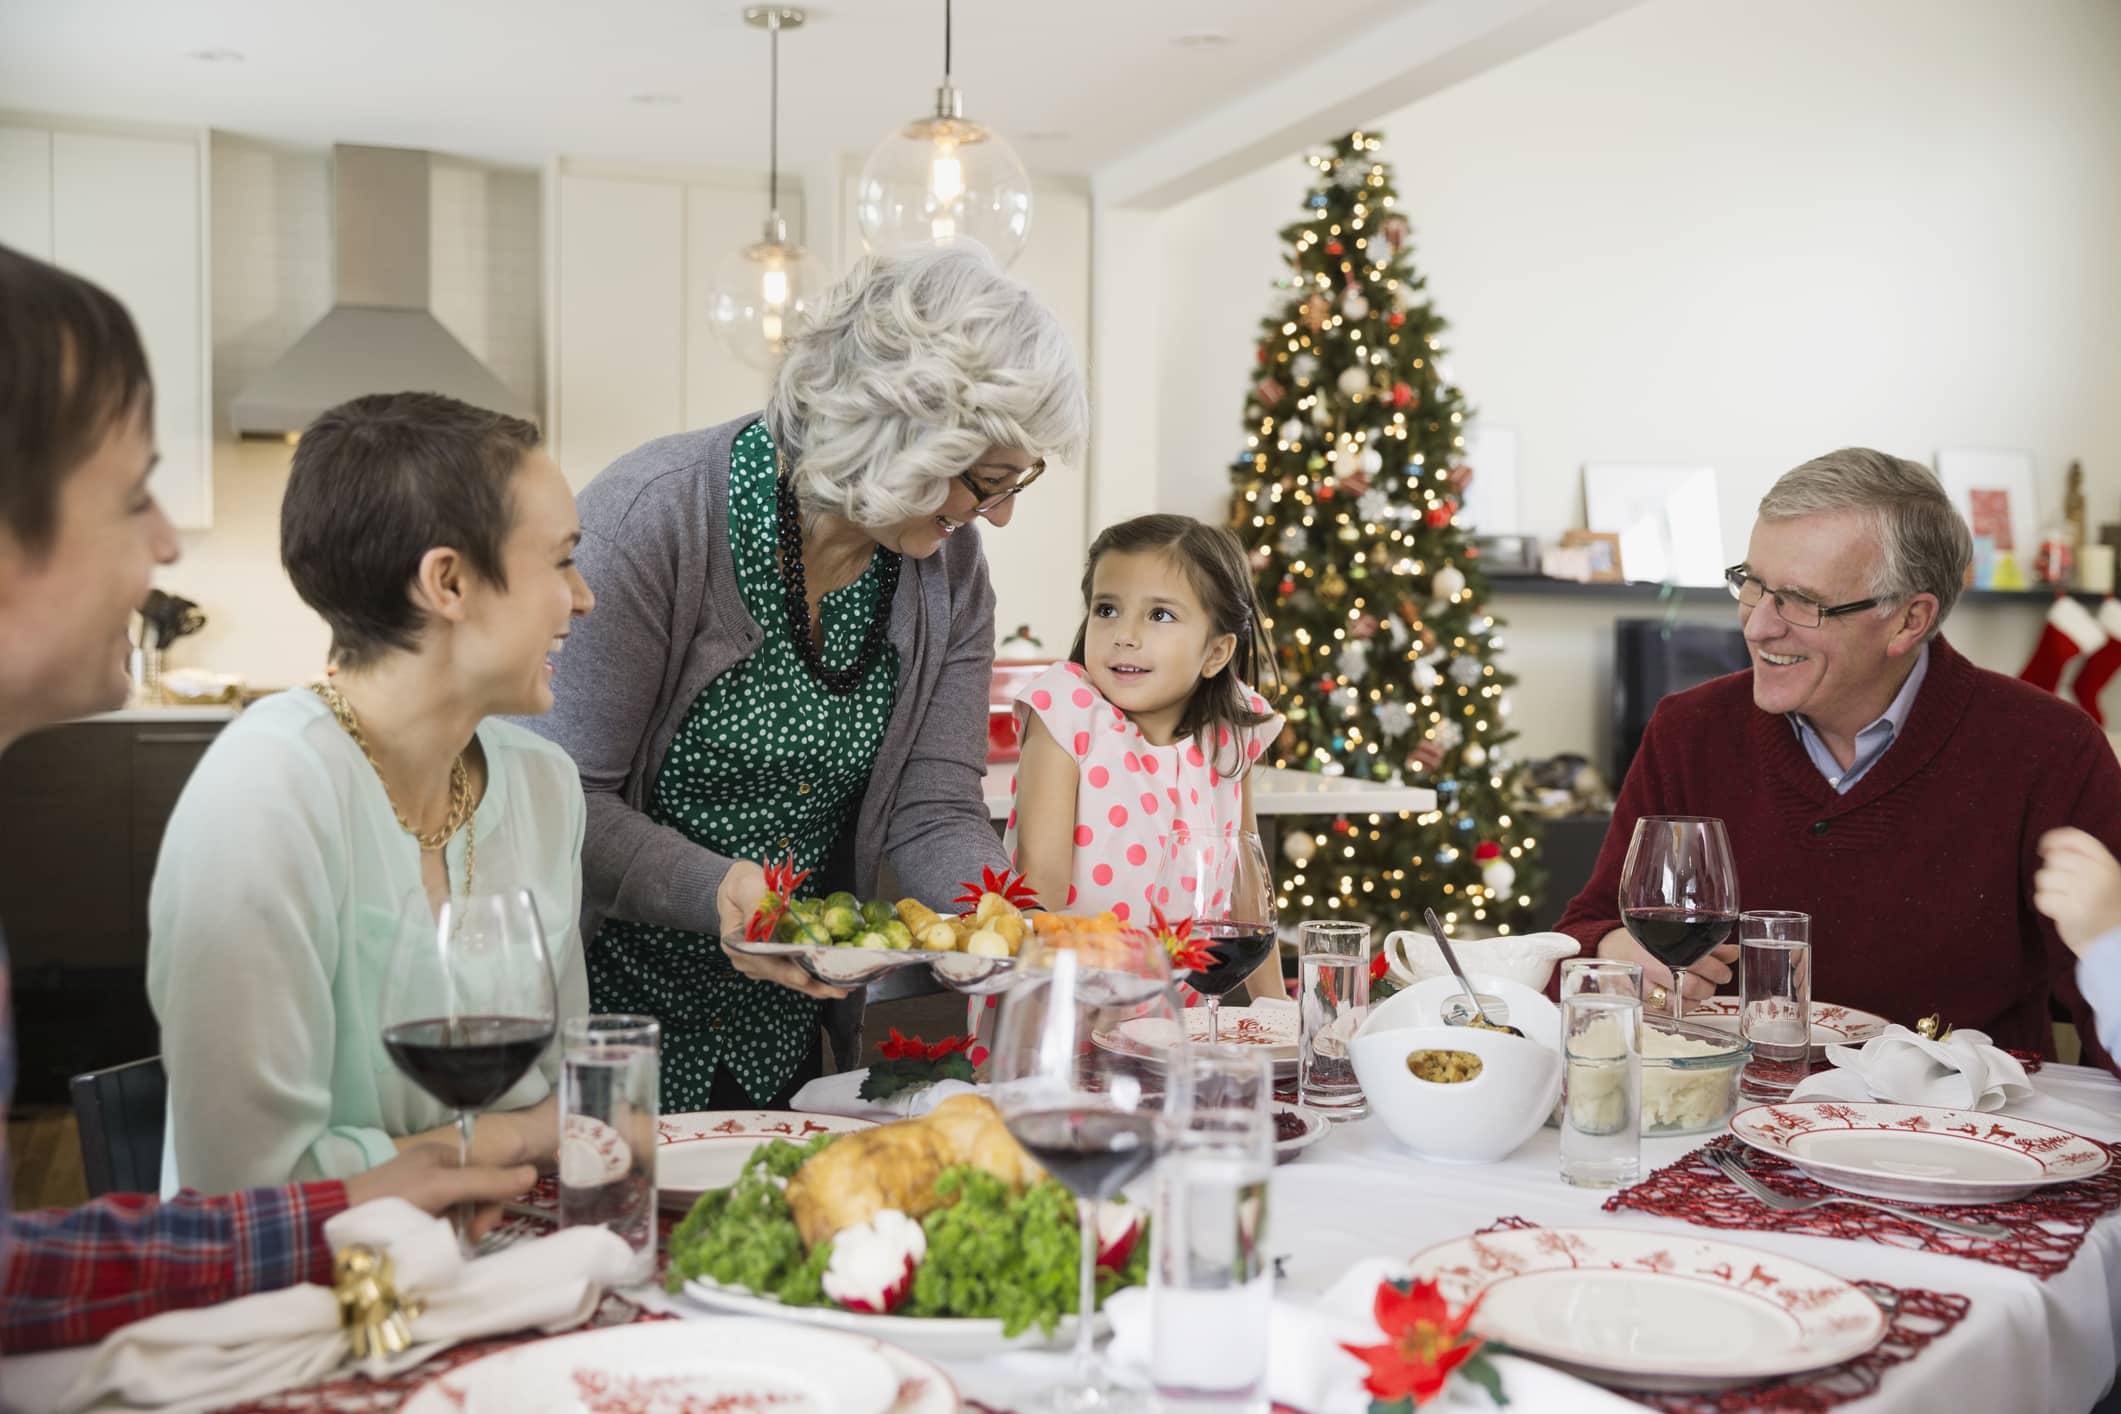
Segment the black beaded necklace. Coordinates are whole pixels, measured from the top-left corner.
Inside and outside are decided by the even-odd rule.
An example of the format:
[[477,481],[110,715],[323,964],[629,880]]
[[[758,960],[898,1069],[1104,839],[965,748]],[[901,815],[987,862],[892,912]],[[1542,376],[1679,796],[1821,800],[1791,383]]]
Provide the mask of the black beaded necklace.
[[855,661],[838,670],[827,666],[811,632],[805,573],[802,560],[801,521],[797,500],[783,460],[776,486],[777,532],[788,627],[798,653],[811,675],[831,693],[844,695],[853,691],[863,680],[882,647],[901,570],[902,556],[894,552],[885,556],[879,568],[876,610]]

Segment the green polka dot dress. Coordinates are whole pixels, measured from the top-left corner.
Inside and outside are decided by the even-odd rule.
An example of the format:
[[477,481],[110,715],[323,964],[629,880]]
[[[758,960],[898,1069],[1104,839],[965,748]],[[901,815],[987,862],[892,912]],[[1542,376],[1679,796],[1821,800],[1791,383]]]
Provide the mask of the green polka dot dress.
[[[776,550],[776,454],[763,423],[753,423],[734,442],[730,476],[730,544],[743,600],[765,635],[757,651],[710,683],[695,699],[660,768],[647,804],[650,816],[718,854],[765,863],[792,856],[799,870],[823,865],[857,807],[894,705],[898,679],[896,651],[886,642],[858,687],[845,695],[828,692],[807,670],[791,637]],[[737,974],[713,936],[613,919],[603,927],[587,959],[595,1011],[655,1014],[663,1026],[662,1105],[665,1114],[705,1109],[718,1067],[727,1069],[756,1103],[764,1104],[786,1086],[809,1051],[820,1002],[792,990]],[[824,662],[835,667],[854,661],[879,605],[881,548],[858,580],[823,597]]]

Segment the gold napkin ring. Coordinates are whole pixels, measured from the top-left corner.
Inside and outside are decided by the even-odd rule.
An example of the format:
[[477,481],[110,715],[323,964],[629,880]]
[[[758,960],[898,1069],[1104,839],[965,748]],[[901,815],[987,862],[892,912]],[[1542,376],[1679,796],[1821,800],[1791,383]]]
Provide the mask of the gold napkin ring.
[[1927,1039],[1939,1042],[1948,1041],[1954,1029],[1942,1020],[1941,1014],[1933,1013],[1918,1020],[1914,1028],[1917,1034]]
[[354,1359],[397,1355],[412,1345],[410,1322],[424,1312],[424,1302],[416,1297],[401,1297],[395,1285],[393,1264],[388,1252],[358,1243],[339,1250],[334,1257],[334,1287],[342,1324]]

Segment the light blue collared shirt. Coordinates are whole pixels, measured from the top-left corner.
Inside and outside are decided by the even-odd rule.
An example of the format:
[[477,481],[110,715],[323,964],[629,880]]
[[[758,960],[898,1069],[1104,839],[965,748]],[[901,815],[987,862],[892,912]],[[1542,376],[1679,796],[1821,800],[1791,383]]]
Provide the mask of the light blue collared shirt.
[[1905,726],[1929,663],[1929,648],[1926,642],[1919,651],[1917,661],[1898,693],[1881,716],[1860,730],[1855,738],[1855,755],[1845,771],[1808,720],[1798,712],[1787,714],[1800,741],[1814,765],[1837,793],[1847,793],[1874,764],[1881,758]]
[[2076,977],[2081,992],[2094,1013],[2099,1041],[2110,1055],[2121,1055],[2121,927],[2107,931],[2096,939],[2077,962]]

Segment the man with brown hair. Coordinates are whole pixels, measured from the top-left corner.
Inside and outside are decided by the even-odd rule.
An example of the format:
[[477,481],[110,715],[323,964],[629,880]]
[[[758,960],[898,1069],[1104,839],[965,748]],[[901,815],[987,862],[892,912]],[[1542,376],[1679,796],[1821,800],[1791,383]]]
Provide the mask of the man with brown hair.
[[[153,568],[178,556],[175,533],[147,486],[155,461],[151,379],[137,331],[120,303],[94,285],[0,246],[0,750],[41,725],[115,707],[126,698],[129,615],[146,594]],[[350,1180],[256,1189],[218,1197],[111,1195],[76,1209],[16,1213],[0,1219],[0,1267],[7,1274],[0,1314],[0,1350],[10,1354],[97,1339],[117,1326],[168,1309],[203,1305],[302,1281],[330,1281],[332,1255],[321,1230],[328,1217],[371,1198],[397,1195],[434,1214],[464,1202],[493,1205],[527,1189],[536,1178],[532,1167],[457,1169],[453,1151],[425,1144]],[[4,954],[0,945],[0,1106],[11,1091],[14,1067]],[[0,1211],[6,1210],[4,1154],[0,1154]]]

